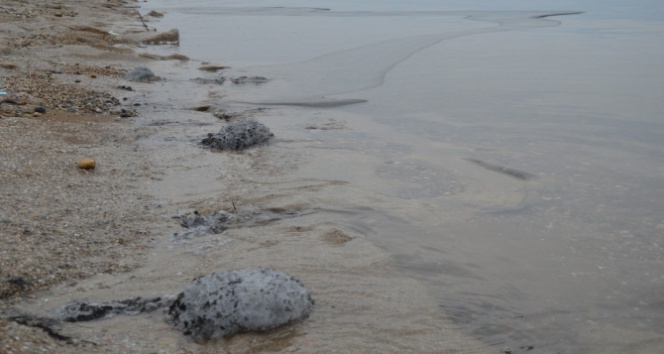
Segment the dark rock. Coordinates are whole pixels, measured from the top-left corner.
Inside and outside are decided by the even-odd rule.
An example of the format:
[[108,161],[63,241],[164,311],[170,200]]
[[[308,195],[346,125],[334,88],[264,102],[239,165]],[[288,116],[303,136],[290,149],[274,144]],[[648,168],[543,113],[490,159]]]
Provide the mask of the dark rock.
[[201,144],[210,148],[224,150],[241,150],[265,142],[275,135],[271,133],[268,127],[252,119],[231,123],[225,126],[216,134],[208,134],[208,137],[202,140]]
[[212,215],[208,216],[201,216],[197,211],[192,215],[186,215],[180,216],[181,222],[181,226],[187,229],[187,231],[174,234],[174,238],[179,239],[187,239],[212,234],[217,234],[221,233],[227,229],[226,224],[234,218],[233,214],[223,211],[219,211]]
[[203,106],[199,106],[193,107],[193,110],[200,112],[206,112],[210,110],[211,106],[207,105],[201,105]]
[[46,111],[45,107],[41,106],[37,106],[34,110],[35,112],[43,114],[47,112]]
[[71,322],[87,321],[113,317],[117,315],[134,315],[146,312],[152,312],[169,304],[173,301],[172,297],[160,297],[144,299],[140,297],[118,301],[103,302],[99,303],[90,302],[74,301],[67,304],[60,308],[57,312],[57,316],[64,321]]
[[186,335],[190,335],[198,340],[231,336],[236,333],[250,331],[266,331],[308,317],[313,303],[308,291],[299,280],[285,273],[270,269],[258,268],[224,272],[217,272],[198,278],[183,291],[171,305],[168,311],[174,326]]
[[239,76],[241,77],[234,78],[230,78],[231,82],[235,84],[247,84],[245,83],[261,84],[267,82],[268,80],[267,78],[260,76],[249,77],[245,76]]
[[160,18],[164,16],[162,13],[155,11],[151,11],[146,15],[150,16]]

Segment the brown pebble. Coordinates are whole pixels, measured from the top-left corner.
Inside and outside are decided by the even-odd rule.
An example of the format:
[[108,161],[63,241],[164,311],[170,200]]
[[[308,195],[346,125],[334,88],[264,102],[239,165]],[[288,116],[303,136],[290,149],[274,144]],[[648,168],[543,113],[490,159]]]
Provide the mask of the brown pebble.
[[212,107],[208,105],[204,105],[202,106],[198,106],[193,108],[193,110],[201,112],[207,112]]
[[83,158],[77,163],[78,168],[85,170],[94,170],[96,166],[96,163],[94,159],[90,158]]
[[33,117],[40,117],[41,115],[41,113],[37,112],[35,112],[31,115],[33,115]]

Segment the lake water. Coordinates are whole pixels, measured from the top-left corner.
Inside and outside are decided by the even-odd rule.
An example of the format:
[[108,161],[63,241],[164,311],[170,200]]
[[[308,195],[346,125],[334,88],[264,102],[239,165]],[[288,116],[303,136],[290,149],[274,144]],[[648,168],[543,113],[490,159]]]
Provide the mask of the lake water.
[[[167,13],[155,26],[180,29],[181,46],[167,49],[198,59],[231,66],[223,76],[265,76],[268,83],[210,87],[227,107],[269,108],[269,116],[256,117],[274,130],[279,143],[307,156],[306,162],[293,164],[292,181],[336,181],[335,188],[320,188],[309,203],[328,208],[327,222],[361,233],[388,252],[402,271],[422,282],[458,327],[501,352],[574,353],[664,353],[664,54],[664,3],[660,1],[487,1],[279,1],[150,0],[140,12],[153,9]],[[290,185],[279,193],[299,193]]]

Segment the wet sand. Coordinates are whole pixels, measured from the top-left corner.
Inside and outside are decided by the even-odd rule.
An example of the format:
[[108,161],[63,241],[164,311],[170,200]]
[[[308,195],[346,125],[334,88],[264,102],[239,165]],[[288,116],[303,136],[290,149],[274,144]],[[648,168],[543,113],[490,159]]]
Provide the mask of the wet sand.
[[[317,200],[317,192],[348,184],[328,178],[304,178],[297,172],[315,157],[282,137],[273,144],[239,153],[217,153],[201,149],[195,142],[207,133],[216,131],[223,123],[209,113],[191,111],[192,105],[220,100],[191,82],[198,64],[184,67],[177,61],[153,61],[140,56],[151,48],[137,48],[134,40],[141,35],[143,25],[130,3],[98,1],[82,4],[64,1],[58,6],[12,2],[3,5],[6,50],[4,74],[16,76],[55,73],[55,85],[73,83],[90,90],[107,91],[120,100],[137,103],[138,118],[118,118],[113,111],[82,112],[93,106],[70,109],[73,101],[50,100],[50,94],[18,95],[28,104],[2,109],[2,149],[10,153],[2,161],[3,223],[12,226],[3,230],[3,313],[51,317],[58,307],[75,298],[97,301],[177,293],[193,278],[213,271],[265,266],[288,272],[302,280],[317,301],[312,316],[305,321],[263,334],[244,334],[225,340],[197,344],[168,325],[161,314],[128,316],[81,324],[63,323],[53,328],[59,336],[71,337],[71,341],[57,340],[43,329],[1,320],[0,348],[6,353],[53,352],[211,352],[227,351],[237,353],[262,352],[435,352],[478,353],[487,351],[483,344],[459,332],[422,284],[394,269],[388,253],[369,242],[364,231],[335,221],[330,215],[353,215],[354,209],[331,210]],[[224,209],[248,216],[246,221],[219,235],[212,235],[178,243],[171,236],[182,229],[173,217],[195,210],[205,214]],[[140,64],[149,66],[166,80],[150,83],[128,83],[120,76],[73,72],[61,74],[63,67],[76,64],[124,71]],[[98,161],[93,173],[79,171],[75,166],[77,159],[90,156]],[[84,31],[102,38],[87,38],[71,31],[72,22],[96,29]],[[31,110],[44,103],[47,113],[36,118]],[[287,137],[285,126],[274,125],[275,135]],[[117,33],[126,40],[117,41],[103,32]],[[74,270],[51,275],[54,268]],[[131,85],[130,93],[117,87]],[[25,11],[32,9],[35,13],[25,18]],[[23,37],[28,43],[13,43]],[[21,90],[16,83],[8,89]]]

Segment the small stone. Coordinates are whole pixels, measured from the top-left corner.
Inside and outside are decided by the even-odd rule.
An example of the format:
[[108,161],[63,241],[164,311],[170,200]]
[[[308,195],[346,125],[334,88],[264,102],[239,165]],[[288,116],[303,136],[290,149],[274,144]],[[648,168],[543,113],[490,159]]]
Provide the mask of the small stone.
[[160,18],[164,16],[162,13],[158,12],[153,10],[154,11],[150,11],[147,15],[150,16]]
[[90,158],[83,158],[77,163],[78,168],[85,170],[94,170],[96,167],[96,163],[94,159]]
[[35,112],[43,114],[47,112],[46,111],[45,107],[41,106],[37,106],[34,110]]
[[206,112],[210,110],[211,106],[207,105],[203,105],[201,106],[197,106],[193,108],[193,110],[201,112]]
[[42,115],[40,113],[36,112],[34,112],[33,115],[33,117],[39,117]]
[[149,82],[154,81],[158,79],[156,75],[147,67],[137,67],[130,71],[125,75],[125,79],[129,81],[134,81]]

